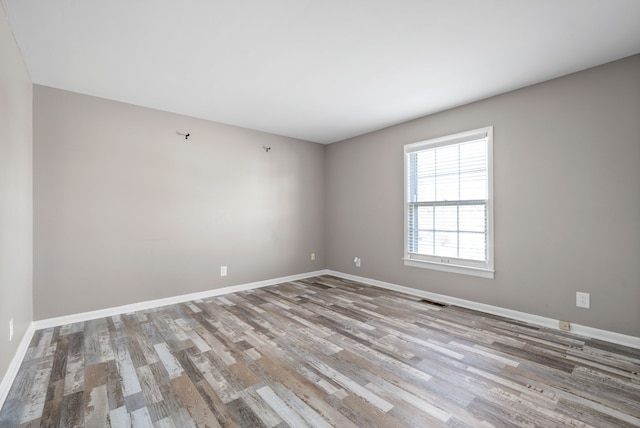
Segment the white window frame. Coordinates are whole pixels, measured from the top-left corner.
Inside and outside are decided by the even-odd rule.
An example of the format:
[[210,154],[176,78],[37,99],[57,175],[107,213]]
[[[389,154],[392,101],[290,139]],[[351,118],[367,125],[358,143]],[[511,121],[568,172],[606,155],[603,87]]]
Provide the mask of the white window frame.
[[[478,129],[404,145],[404,255],[403,259],[406,266],[417,267],[494,279],[494,228],[493,197],[493,125]],[[487,209],[487,262],[411,253],[409,251],[409,213],[410,207],[408,174],[410,169],[409,162],[410,154],[419,151],[448,145],[452,145],[477,140],[483,138],[487,138],[487,199],[486,203]]]

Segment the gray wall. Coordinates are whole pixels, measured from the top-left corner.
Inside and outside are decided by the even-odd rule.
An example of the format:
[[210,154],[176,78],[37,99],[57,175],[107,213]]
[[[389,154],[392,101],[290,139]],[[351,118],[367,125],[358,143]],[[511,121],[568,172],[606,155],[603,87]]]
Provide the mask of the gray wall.
[[[331,145],[327,149],[326,190],[327,264],[330,269],[556,319],[640,337],[640,55],[632,57]],[[403,144],[494,125],[495,279],[491,280],[404,266],[401,259],[403,255]],[[591,292],[591,310],[580,309],[575,306],[575,291]],[[353,256],[362,257],[362,268],[354,268]]]
[[[324,147],[325,146],[35,85],[34,92],[34,308],[36,320],[312,271],[324,268]],[[219,277],[220,265],[228,266],[228,277]],[[177,131],[192,133],[188,141],[177,135]],[[315,261],[310,260],[310,252],[318,253]],[[263,146],[271,146],[271,152],[263,151]]]
[[[17,349],[19,343],[32,320],[32,122],[32,84],[8,24],[4,11],[0,5],[0,265],[0,379],[2,379]],[[14,341],[9,341],[9,321],[14,318]]]

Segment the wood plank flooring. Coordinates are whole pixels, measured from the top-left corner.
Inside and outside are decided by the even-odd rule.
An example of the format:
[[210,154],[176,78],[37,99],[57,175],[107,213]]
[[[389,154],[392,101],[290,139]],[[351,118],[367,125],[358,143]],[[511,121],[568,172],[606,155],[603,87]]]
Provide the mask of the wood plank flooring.
[[435,306],[406,295],[328,276],[323,276],[259,289],[37,331],[0,414],[0,427],[302,427],[483,427],[524,426],[625,427],[640,426],[640,351],[459,308]]

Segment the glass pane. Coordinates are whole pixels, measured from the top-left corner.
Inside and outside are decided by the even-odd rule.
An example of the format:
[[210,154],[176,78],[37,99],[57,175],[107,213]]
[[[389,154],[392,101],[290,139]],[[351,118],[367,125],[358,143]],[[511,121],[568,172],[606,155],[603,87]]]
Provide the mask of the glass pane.
[[418,184],[417,201],[434,201],[436,197],[436,184],[434,176],[423,176],[418,178]]
[[457,257],[457,233],[453,232],[442,232],[436,231],[434,239],[435,241],[435,254],[439,256],[446,257]]
[[434,233],[431,231],[420,231],[418,235],[418,244],[417,253],[427,255],[434,255]]
[[487,182],[486,171],[480,171],[478,172],[467,172],[460,175],[460,200],[487,200]]
[[435,219],[435,229],[441,231],[457,231],[457,206],[436,206],[434,215]]
[[459,227],[461,231],[485,232],[486,224],[486,220],[485,205],[471,205],[467,206],[459,206]]
[[432,170],[435,164],[435,150],[423,150],[425,151],[416,152],[417,159],[418,171],[426,171],[427,169]]
[[487,143],[485,139],[472,142],[460,144],[459,147],[461,163],[461,167],[460,168],[462,172],[483,169],[487,169]]
[[433,207],[427,206],[421,206],[419,207],[409,207],[408,231],[409,251],[411,252],[423,254],[433,254],[433,218],[434,212]]
[[458,145],[453,145],[449,146],[446,146],[435,149],[436,175],[456,173],[457,175],[458,169],[459,158],[458,155]]
[[449,174],[451,175],[438,176],[436,184],[436,201],[455,201],[459,199],[459,181],[457,174]]
[[432,230],[433,228],[433,219],[434,211],[433,207],[429,206],[422,206],[418,208],[418,221],[417,225],[418,229],[423,230],[427,229]]
[[466,233],[460,232],[459,237],[460,253],[459,257],[464,259],[484,261],[486,260],[486,240],[484,234],[476,233]]

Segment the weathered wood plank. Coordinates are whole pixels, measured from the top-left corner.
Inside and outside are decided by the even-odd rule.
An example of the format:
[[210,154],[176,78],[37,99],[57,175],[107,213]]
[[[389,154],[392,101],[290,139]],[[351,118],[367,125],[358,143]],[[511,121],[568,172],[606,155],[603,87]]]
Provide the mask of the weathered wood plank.
[[176,393],[180,398],[184,407],[189,413],[193,419],[196,426],[202,427],[206,426],[214,428],[215,427],[221,427],[215,416],[211,411],[202,397],[201,397],[197,388],[185,373],[180,376],[172,379],[172,384]]

